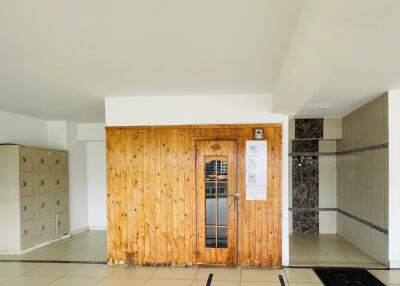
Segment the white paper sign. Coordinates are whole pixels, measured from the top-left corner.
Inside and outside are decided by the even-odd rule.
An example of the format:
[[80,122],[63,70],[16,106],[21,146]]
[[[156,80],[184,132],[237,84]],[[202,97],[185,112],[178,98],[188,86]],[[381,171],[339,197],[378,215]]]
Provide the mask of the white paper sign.
[[262,141],[258,140],[256,141],[246,141],[246,200],[266,200],[267,196],[266,191],[267,193],[267,141]]

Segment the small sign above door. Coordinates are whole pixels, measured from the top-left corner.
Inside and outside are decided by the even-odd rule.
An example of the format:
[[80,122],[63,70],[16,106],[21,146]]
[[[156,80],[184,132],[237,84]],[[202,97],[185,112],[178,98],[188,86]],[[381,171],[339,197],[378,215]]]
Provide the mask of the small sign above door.
[[246,142],[246,200],[267,200],[267,141],[263,140],[250,140]]

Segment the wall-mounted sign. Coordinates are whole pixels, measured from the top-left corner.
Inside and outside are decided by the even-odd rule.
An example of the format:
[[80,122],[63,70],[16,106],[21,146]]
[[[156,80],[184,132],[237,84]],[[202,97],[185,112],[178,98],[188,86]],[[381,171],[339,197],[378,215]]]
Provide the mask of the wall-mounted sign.
[[267,200],[267,141],[263,140],[259,140],[255,141],[251,140],[246,142],[246,200]]

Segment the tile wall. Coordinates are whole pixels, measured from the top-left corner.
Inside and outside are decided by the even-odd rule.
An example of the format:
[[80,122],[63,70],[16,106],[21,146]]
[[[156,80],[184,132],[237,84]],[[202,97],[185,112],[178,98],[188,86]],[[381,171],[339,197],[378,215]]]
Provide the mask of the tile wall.
[[339,210],[337,217],[337,226],[338,234],[366,252],[382,263],[387,264],[388,254],[388,237],[387,232],[388,224],[388,138],[387,95],[383,95],[344,117],[342,127],[343,139],[337,141],[337,149],[338,153],[337,160],[337,206]]

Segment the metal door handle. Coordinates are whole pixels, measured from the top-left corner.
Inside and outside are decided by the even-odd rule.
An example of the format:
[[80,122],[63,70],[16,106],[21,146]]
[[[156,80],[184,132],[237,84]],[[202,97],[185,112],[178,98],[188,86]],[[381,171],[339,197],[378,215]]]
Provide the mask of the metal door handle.
[[229,195],[227,196],[231,196],[235,198],[235,199],[239,199],[240,195],[237,191],[236,193],[232,194],[234,195]]

